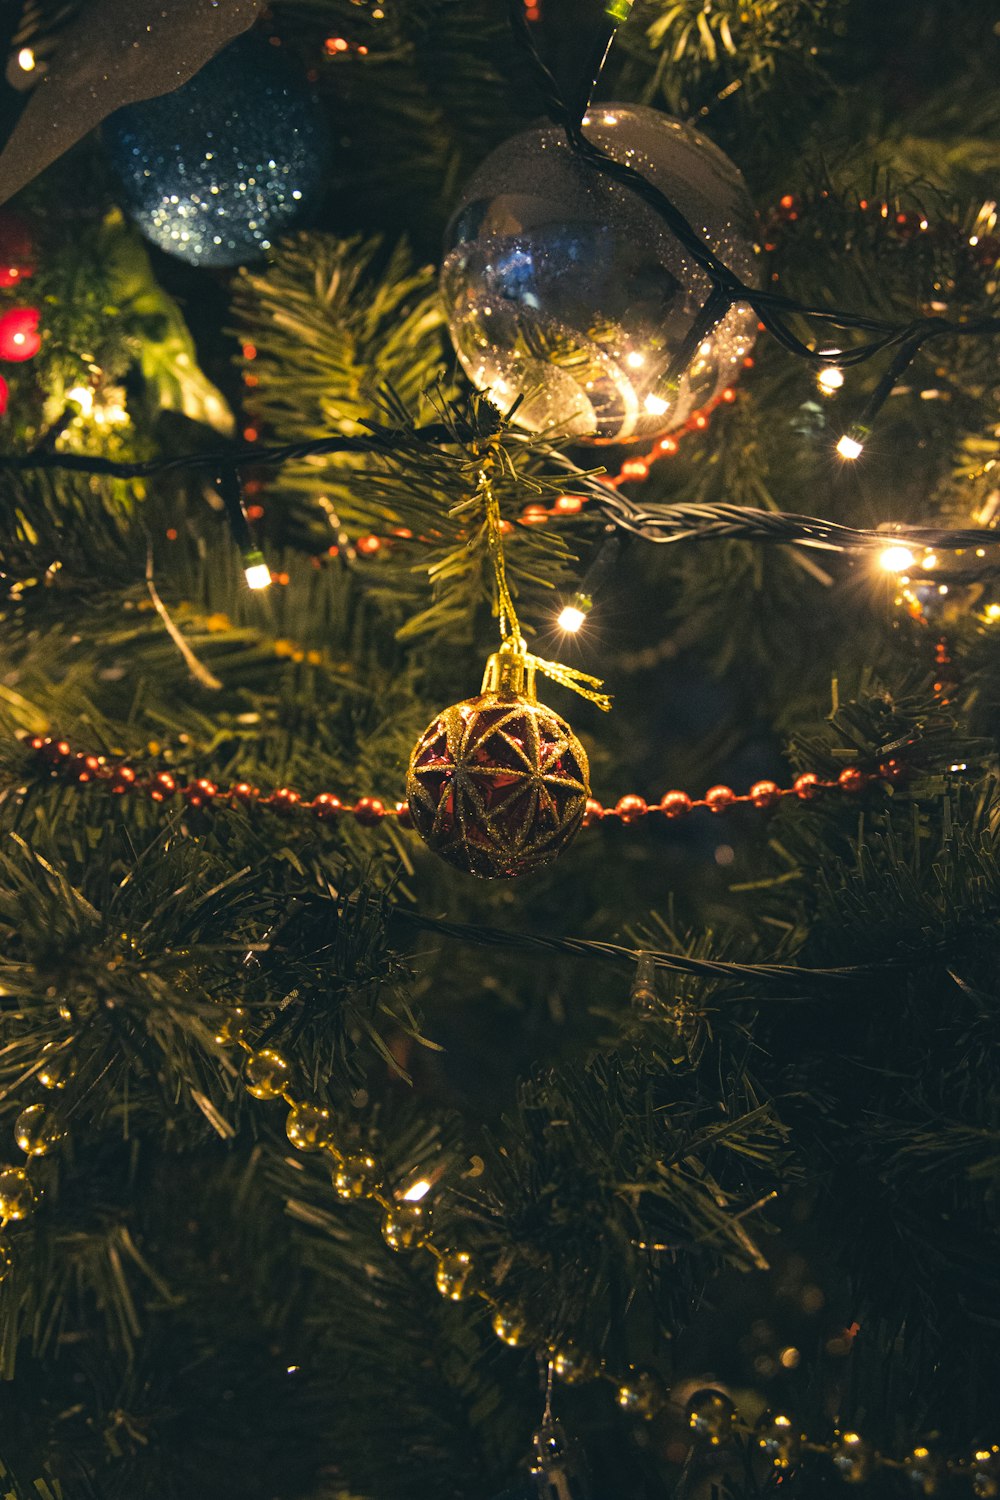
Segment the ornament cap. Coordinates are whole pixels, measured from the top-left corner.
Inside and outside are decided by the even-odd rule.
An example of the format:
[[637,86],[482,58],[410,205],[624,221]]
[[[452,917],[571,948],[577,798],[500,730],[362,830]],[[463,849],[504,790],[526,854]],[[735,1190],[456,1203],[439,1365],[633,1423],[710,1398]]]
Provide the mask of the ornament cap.
[[519,637],[504,640],[498,651],[489,656],[484,673],[481,692],[524,697],[530,702],[536,702],[535,668],[527,653],[526,645],[523,639]]

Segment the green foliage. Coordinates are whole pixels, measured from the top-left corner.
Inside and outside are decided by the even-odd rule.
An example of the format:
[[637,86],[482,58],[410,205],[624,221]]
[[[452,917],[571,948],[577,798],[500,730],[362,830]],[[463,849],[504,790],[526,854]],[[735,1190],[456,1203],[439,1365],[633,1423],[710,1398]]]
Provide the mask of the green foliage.
[[[22,1500],[425,1500],[479,1500],[514,1482],[542,1408],[534,1346],[574,1344],[605,1361],[606,1382],[556,1394],[557,1413],[587,1437],[600,1491],[640,1500],[691,1484],[757,1494],[756,1476],[674,1465],[684,1434],[671,1411],[640,1446],[606,1390],[632,1363],[786,1404],[820,1440],[833,1410],[892,1453],[932,1429],[951,1453],[994,1438],[1000,1139],[998,672],[986,615],[992,581],[928,601],[929,626],[902,616],[868,559],[720,541],[622,547],[579,642],[545,640],[554,599],[576,589],[605,531],[593,508],[543,527],[518,524],[525,501],[561,493],[560,453],[521,433],[456,376],[430,259],[468,169],[536,109],[498,4],[451,0],[379,7],[347,0],[278,0],[270,23],[316,76],[338,143],[326,216],[227,285],[145,253],[96,189],[88,207],[57,173],[34,189],[35,211],[52,216],[32,289],[43,305],[44,350],[12,379],[9,445],[51,441],[74,450],[141,457],[217,450],[228,423],[216,378],[240,343],[241,421],[276,443],[376,434],[379,452],[327,455],[251,475],[274,587],[251,594],[207,474],[171,471],[138,485],[26,473],[6,478],[0,516],[0,836],[0,1132],[38,1098],[62,1114],[68,1139],[30,1171],[43,1196],[31,1220],[6,1230],[15,1265],[0,1287],[1,1491]],[[996,112],[987,77],[987,6],[685,3],[640,0],[614,46],[601,90],[693,112],[744,166],[761,203],[771,285],[799,298],[903,319],[938,301],[955,317],[996,309],[996,270],[978,236]],[[479,478],[485,452],[495,455],[511,582],[537,649],[605,675],[621,704],[610,720],[552,697],[584,734],[601,800],[787,774],[902,763],[893,781],[759,809],[594,824],[551,870],[517,884],[472,882],[441,866],[394,819],[374,828],[236,805],[229,784],[398,799],[413,739],[442,704],[469,695],[496,635]],[[632,495],[814,512],[848,523],[967,521],[992,502],[997,390],[994,345],[963,340],[922,355],[854,471],[830,454],[883,367],[851,369],[837,397],[763,338],[737,393]],[[216,1042],[222,1014],[244,1008],[249,1039],[289,1055],[296,1096],[329,1104],[340,1149],[372,1152],[390,1196],[427,1177],[437,1245],[468,1249],[488,1297],[526,1316],[531,1347],[500,1349],[481,1298],[452,1306],[436,1294],[431,1256],[395,1257],[379,1237],[380,1205],[334,1198],[328,1157],[288,1146],[284,1102],[247,1098],[240,1050]],[[655,1004],[633,1010],[627,968],[516,946],[522,933],[622,941],[706,961],[789,966],[781,988],[733,970],[660,978]],[[39,732],[134,764],[218,783],[208,808],[60,780],[23,743]],[[130,426],[64,412],[69,390],[93,381],[102,400],[124,390]],[[509,932],[511,944],[487,951],[406,920],[407,913]],[[558,36],[559,8],[543,0],[540,40]],[[38,1082],[55,1060],[69,1065],[62,1091]],[[621,453],[571,455],[618,469]]]

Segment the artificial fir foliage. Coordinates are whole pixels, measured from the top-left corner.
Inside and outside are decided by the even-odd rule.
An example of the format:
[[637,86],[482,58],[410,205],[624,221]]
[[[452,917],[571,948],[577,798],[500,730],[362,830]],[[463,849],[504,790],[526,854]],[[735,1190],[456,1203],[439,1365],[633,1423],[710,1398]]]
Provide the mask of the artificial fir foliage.
[[[90,117],[32,132],[89,87],[97,43],[132,45],[116,4],[33,0],[1,15],[0,174],[24,185],[0,211],[0,616],[0,1482],[19,1500],[460,1500],[793,1494],[999,1494],[1000,903],[998,449],[996,160],[1000,135],[993,6],[929,0],[582,4],[485,0],[274,0],[252,39],[319,100],[332,141],[326,195],[261,261],[230,271],[186,264],[141,241]],[[476,167],[543,116],[569,134],[610,39],[595,95],[687,119],[737,164],[756,203],[761,251],[754,353],[730,388],[652,447],[581,447],[471,388],[454,354],[438,284],[443,233]],[[416,836],[476,791],[474,826],[545,839],[543,781],[511,704],[488,705],[488,761],[461,716],[498,641],[544,674],[545,723],[580,737],[534,746],[569,799],[567,848],[509,880],[509,858],[438,860]],[[116,54],[106,112],[173,68],[186,76],[254,20],[258,6],[191,3],[130,59]],[[406,807],[407,763],[419,740],[427,806]],[[642,210],[685,232],[654,194]]]

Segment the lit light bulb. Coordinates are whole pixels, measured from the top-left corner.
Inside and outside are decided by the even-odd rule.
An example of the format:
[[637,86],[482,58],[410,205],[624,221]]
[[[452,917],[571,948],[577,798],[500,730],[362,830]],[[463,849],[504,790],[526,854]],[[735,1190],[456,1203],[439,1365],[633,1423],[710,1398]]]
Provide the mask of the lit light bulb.
[[914,563],[914,554],[907,547],[900,545],[894,545],[886,548],[879,554],[879,564],[887,572],[902,573]]
[[262,554],[258,551],[245,553],[243,560],[244,571],[248,587],[252,590],[263,590],[270,586],[272,582],[270,570]]
[[926,569],[932,569],[937,565],[938,559],[936,555],[932,553],[928,553],[923,557],[921,566]]
[[559,629],[566,633],[577,633],[585,623],[586,615],[584,611],[573,605],[566,605],[561,611],[556,622]]
[[66,395],[68,400],[74,401],[80,408],[83,415],[88,415],[93,411],[94,401],[94,394],[91,388],[81,385],[77,385],[67,391]]
[[817,383],[822,392],[831,394],[842,387],[845,379],[843,371],[837,366],[826,366],[820,370],[817,376]]
[[33,50],[29,47],[25,47],[20,49],[17,55],[17,62],[22,71],[29,72],[33,70],[36,66],[36,58]]
[[644,404],[645,411],[651,415],[656,416],[664,414],[669,409],[669,402],[651,392],[645,397]]
[[410,1186],[402,1196],[403,1201],[408,1202],[418,1202],[422,1200],[430,1190],[432,1185],[431,1182],[425,1179],[419,1179]]
[[864,449],[863,443],[847,432],[840,438],[836,446],[836,451],[842,458],[853,461],[860,457]]
[[986,617],[989,621],[994,622],[1000,619],[1000,603],[993,602],[987,606],[985,612]]

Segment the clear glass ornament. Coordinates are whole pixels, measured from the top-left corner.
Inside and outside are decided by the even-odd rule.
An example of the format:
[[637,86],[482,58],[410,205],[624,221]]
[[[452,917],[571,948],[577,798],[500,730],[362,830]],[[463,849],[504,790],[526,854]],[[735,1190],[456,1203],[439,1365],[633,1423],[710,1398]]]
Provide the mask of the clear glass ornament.
[[[656,212],[632,191],[579,158],[555,125],[520,133],[493,152],[474,174],[448,227],[441,285],[451,337],[467,376],[503,409],[524,395],[515,420],[529,430],[594,442],[630,442],[672,431],[737,378],[755,338],[756,317],[746,304],[734,305],[704,338],[677,385],[667,384],[666,371],[712,290],[709,279]],[[637,169],[667,195],[726,265],[749,285],[759,279],[754,211],[740,172],[722,152],[692,127],[645,106],[609,104],[593,107],[583,119],[586,137],[616,159]]]

